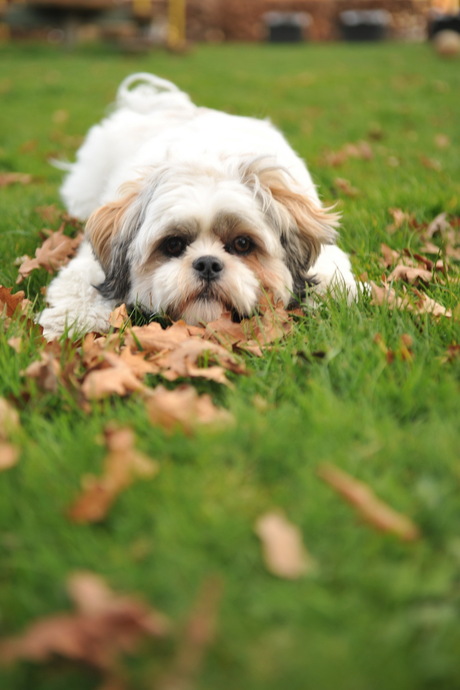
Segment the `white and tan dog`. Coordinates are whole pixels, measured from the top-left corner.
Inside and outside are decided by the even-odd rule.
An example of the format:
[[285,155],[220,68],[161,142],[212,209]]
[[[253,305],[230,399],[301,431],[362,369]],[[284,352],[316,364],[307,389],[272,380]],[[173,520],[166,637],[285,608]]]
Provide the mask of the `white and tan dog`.
[[237,319],[255,312],[264,289],[287,305],[295,301],[304,302],[307,294],[344,291],[353,300],[357,291],[347,255],[335,245],[338,215],[322,207],[307,167],[270,122],[228,114],[195,106],[186,95],[171,83],[150,74],[133,74],[120,85],[115,111],[89,132],[62,187],[62,197],[70,213],[87,221],[85,239],[76,257],[54,278],[47,292],[48,306],[38,318],[46,337],[55,338],[64,332],[107,331],[111,309],[122,302],[138,306],[149,314],[167,314],[173,319],[183,318],[192,325],[213,320],[229,309]]

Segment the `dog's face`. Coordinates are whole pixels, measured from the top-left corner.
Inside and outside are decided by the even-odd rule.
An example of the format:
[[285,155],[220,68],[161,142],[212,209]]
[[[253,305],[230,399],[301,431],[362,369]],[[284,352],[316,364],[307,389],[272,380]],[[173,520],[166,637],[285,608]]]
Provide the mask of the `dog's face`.
[[87,235],[106,274],[106,280],[98,288],[105,297],[138,305],[149,313],[166,314],[175,320],[181,318],[192,324],[212,321],[228,310],[238,317],[248,316],[254,312],[265,289],[286,305],[305,290],[306,274],[318,255],[321,244],[333,242],[337,217],[313,204],[310,200],[288,187],[288,177],[282,170],[267,166],[258,160],[235,168],[197,168],[185,164],[148,171],[140,180],[126,187],[120,200],[106,205],[91,215],[87,225]]

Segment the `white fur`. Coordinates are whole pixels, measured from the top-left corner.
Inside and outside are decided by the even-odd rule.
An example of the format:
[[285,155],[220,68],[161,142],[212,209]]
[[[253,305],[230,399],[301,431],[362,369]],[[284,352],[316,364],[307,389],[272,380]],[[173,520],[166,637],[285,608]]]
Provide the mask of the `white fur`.
[[[93,211],[121,197],[122,184],[142,179],[142,190],[136,203],[142,212],[142,223],[129,247],[132,281],[128,300],[154,312],[176,310],[182,297],[196,293],[198,284],[190,264],[201,255],[211,253],[225,262],[225,280],[221,281],[218,298],[199,303],[186,300],[180,315],[192,322],[217,318],[227,301],[241,313],[250,313],[260,295],[260,285],[255,275],[238,257],[227,253],[213,234],[213,220],[222,209],[242,217],[268,256],[265,267],[273,277],[277,294],[287,305],[292,291],[292,278],[283,260],[284,252],[279,239],[268,226],[263,210],[254,202],[254,193],[238,179],[237,172],[242,163],[267,158],[292,181],[292,186],[321,208],[316,188],[304,163],[270,122],[228,114],[195,106],[188,96],[171,83],[149,74],[129,76],[119,88],[116,108],[112,114],[90,130],[61,189],[62,197],[70,213],[85,221]],[[47,293],[48,306],[39,317],[46,338],[55,338],[67,329],[72,332],[109,329],[108,317],[116,302],[102,297],[96,288],[104,279],[104,271],[86,240],[76,256],[51,283]],[[319,257],[309,273],[318,281],[314,289],[320,294],[346,292],[351,300],[356,296],[356,284],[347,255],[335,245],[323,245]],[[199,238],[190,245],[183,256],[161,265],[151,276],[145,266],[154,242],[171,225],[183,223],[190,219],[200,227]]]

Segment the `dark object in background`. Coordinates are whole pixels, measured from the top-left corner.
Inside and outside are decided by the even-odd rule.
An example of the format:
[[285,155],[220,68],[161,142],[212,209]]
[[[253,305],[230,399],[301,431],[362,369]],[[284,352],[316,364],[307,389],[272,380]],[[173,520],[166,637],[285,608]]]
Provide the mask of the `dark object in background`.
[[269,42],[282,43],[289,43],[300,42],[306,39],[307,30],[310,23],[310,17],[307,13],[299,12],[273,12],[264,13],[264,19],[267,29],[267,38]]
[[460,34],[460,13],[456,14],[447,14],[436,12],[431,15],[428,27],[428,35],[430,39],[442,31],[454,31]]
[[385,10],[380,9],[376,10],[348,10],[340,13],[339,17],[339,21],[342,37],[347,41],[379,41],[384,40],[387,36],[388,28],[390,24],[390,14]]

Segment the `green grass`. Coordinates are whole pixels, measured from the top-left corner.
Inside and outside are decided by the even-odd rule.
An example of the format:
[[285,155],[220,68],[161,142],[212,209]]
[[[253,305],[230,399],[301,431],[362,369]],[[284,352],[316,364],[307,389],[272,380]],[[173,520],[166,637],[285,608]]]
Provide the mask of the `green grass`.
[[[216,636],[196,683],[197,690],[277,690],[281,688],[328,690],[454,690],[460,687],[460,536],[460,412],[459,395],[460,359],[442,363],[448,345],[459,342],[459,322],[374,307],[365,300],[350,309],[340,302],[300,320],[293,335],[260,359],[247,357],[251,376],[234,379],[235,390],[218,391],[213,385],[199,384],[233,412],[238,423],[232,430],[168,436],[150,424],[142,402],[135,398],[95,404],[87,414],[69,393],[43,394],[20,374],[41,348],[37,335],[15,321],[0,340],[0,395],[15,400],[23,424],[15,439],[23,449],[18,466],[0,474],[0,636],[18,633],[33,619],[70,607],[63,585],[69,572],[85,568],[101,574],[118,591],[138,593],[181,626],[205,577],[218,573],[225,585]],[[197,103],[241,114],[270,116],[308,163],[325,201],[335,201],[334,178],[346,177],[360,192],[354,199],[339,195],[343,219],[341,245],[351,253],[355,271],[379,280],[379,244],[386,240],[393,248],[419,247],[418,233],[406,225],[389,237],[390,207],[399,207],[426,223],[441,211],[460,216],[458,100],[460,77],[458,62],[440,60],[427,45],[390,45],[246,46],[196,47],[187,57],[156,53],[131,59],[105,48],[83,47],[68,55],[50,46],[1,46],[0,168],[33,174],[34,184],[0,189],[0,284],[13,286],[18,272],[13,260],[36,249],[43,224],[35,207],[57,202],[61,173],[47,164],[48,156],[71,157],[86,129],[103,115],[121,78],[134,71],[151,71],[177,82]],[[82,474],[100,471],[105,450],[97,441],[105,424],[113,419],[135,428],[139,448],[160,462],[160,475],[126,490],[102,525],[73,526],[64,515],[79,489]],[[318,466],[329,461],[369,484],[382,499],[417,522],[423,537],[410,546],[361,524],[355,513],[317,476]],[[258,515],[278,507],[301,529],[307,547],[319,564],[317,573],[292,583],[267,574],[253,527]],[[8,690],[78,690],[98,687],[98,678],[88,671],[61,663],[44,666],[25,664],[0,670],[0,686]],[[151,689],[171,661],[175,642],[149,645],[128,664],[132,687]],[[364,138],[371,142],[375,155],[371,161],[350,159],[337,169],[324,164],[325,153]],[[373,340],[378,332],[394,350],[405,332],[413,338],[414,360],[388,362]],[[429,287],[429,294],[449,308],[459,304],[459,283]],[[35,300],[50,277],[40,272],[23,285],[30,298]],[[7,338],[19,333],[25,338],[20,355],[7,346]],[[437,133],[448,136],[452,145],[441,149],[434,143]],[[440,171],[424,166],[423,157],[440,161]],[[255,394],[268,401],[264,412],[253,404]]]

